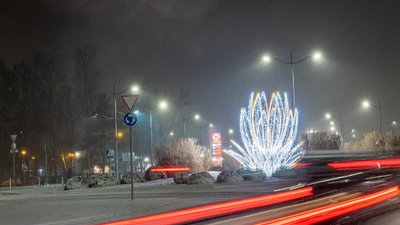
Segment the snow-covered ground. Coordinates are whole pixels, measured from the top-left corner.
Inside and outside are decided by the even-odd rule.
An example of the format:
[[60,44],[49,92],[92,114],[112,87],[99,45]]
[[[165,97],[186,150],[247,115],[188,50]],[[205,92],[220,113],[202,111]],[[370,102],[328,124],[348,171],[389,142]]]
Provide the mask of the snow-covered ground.
[[134,217],[193,206],[198,205],[257,195],[270,192],[274,189],[284,186],[292,185],[293,183],[274,180],[263,182],[245,182],[237,184],[182,185],[173,184],[173,178],[168,179],[152,181],[144,183],[135,184],[134,201],[130,201],[130,184],[99,188],[86,188],[75,190],[64,191],[62,185],[39,186],[22,187],[11,191],[3,189],[0,190],[0,224],[4,225],[13,224],[92,224],[102,222]]

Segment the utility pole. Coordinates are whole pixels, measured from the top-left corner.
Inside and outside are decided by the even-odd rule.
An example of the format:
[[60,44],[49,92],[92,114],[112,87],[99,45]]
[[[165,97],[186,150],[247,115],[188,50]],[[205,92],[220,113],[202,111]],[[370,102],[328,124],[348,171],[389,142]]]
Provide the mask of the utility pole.
[[44,168],[45,184],[47,184],[48,180],[47,182],[48,170],[48,161],[47,150],[47,146],[45,143],[44,148],[45,156],[44,160],[45,160],[44,164],[45,162]]
[[186,136],[186,122],[185,113],[183,113],[183,138],[187,137]]
[[150,146],[151,162],[151,166],[155,165],[154,164],[153,149],[153,127],[152,116],[152,112],[150,111],[149,119],[150,133]]
[[114,111],[114,119],[115,137],[114,136],[115,144],[115,154],[114,158],[115,162],[115,170],[117,179],[119,179],[119,160],[118,143],[118,132],[117,115],[117,111],[116,92],[116,88],[114,84],[113,87],[113,93]]
[[295,106],[295,78],[294,67],[293,58],[293,54],[294,53],[290,52],[290,63],[291,67],[292,81],[292,107],[294,110]]
[[381,100],[378,101],[379,115],[379,124],[380,134],[382,134],[382,107]]

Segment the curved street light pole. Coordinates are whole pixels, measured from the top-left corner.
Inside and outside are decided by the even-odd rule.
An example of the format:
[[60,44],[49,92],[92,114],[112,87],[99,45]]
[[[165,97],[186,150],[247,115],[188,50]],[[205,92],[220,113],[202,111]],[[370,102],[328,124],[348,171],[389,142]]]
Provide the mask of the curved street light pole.
[[291,66],[292,84],[292,108],[295,108],[295,99],[296,101],[295,94],[295,78],[294,65],[299,64],[303,62],[312,57],[311,55],[308,55],[299,60],[295,61],[293,59],[293,52],[290,52],[290,61],[286,61],[279,58],[271,58],[274,60],[280,63],[284,64],[288,64]]

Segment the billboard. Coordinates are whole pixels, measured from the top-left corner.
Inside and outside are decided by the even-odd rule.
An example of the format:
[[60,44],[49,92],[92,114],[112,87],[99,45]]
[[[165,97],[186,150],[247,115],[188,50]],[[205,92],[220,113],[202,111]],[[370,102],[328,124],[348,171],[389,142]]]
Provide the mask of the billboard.
[[211,133],[211,143],[212,157],[213,167],[222,167],[222,144],[221,133],[217,132],[213,132],[215,133]]

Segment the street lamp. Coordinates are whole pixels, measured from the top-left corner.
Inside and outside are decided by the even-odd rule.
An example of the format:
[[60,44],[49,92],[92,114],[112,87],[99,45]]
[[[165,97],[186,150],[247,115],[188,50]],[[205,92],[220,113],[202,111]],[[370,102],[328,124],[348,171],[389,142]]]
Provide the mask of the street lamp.
[[371,107],[378,108],[379,110],[379,130],[381,134],[382,132],[382,107],[381,100],[379,100],[377,105],[372,105],[368,100],[364,100],[363,102],[362,100],[362,107],[365,109],[369,109]]
[[[333,116],[331,113],[327,113],[325,114],[325,118],[328,120],[333,119],[338,121],[339,127],[339,133],[341,137],[342,140],[344,140],[344,136],[343,125],[342,113],[340,111],[338,117],[337,116]],[[335,122],[334,121],[330,121],[330,125],[333,127],[335,124]],[[331,131],[333,131],[336,129],[332,130],[331,128]]]
[[331,119],[331,114],[330,113],[326,113],[325,116],[326,119]]
[[322,58],[322,54],[319,52],[315,52],[311,55],[308,55],[296,61],[293,58],[293,54],[294,53],[290,52],[290,61],[287,61],[280,58],[272,57],[268,55],[266,55],[262,56],[262,59],[261,59],[263,63],[269,63],[273,60],[280,63],[285,64],[287,64],[291,66],[292,86],[292,108],[295,108],[295,80],[294,65],[304,62],[309,59],[313,59],[315,61],[320,61]]
[[228,132],[228,133],[232,135],[234,132],[234,130],[233,129],[229,129]]
[[[186,135],[186,122],[187,122],[184,112],[183,115],[183,136],[185,139]],[[194,114],[193,118],[187,121],[189,121],[189,122],[193,120],[200,121],[201,117],[199,114]]]
[[[154,162],[153,149],[153,120],[152,109],[150,109],[149,116],[150,135],[150,157],[151,165],[152,167]],[[168,102],[165,100],[161,100],[158,104],[158,108],[161,110],[166,110],[168,107]]]
[[159,103],[159,108],[163,110],[167,109],[168,108],[168,104],[167,101],[163,100],[162,99]]

